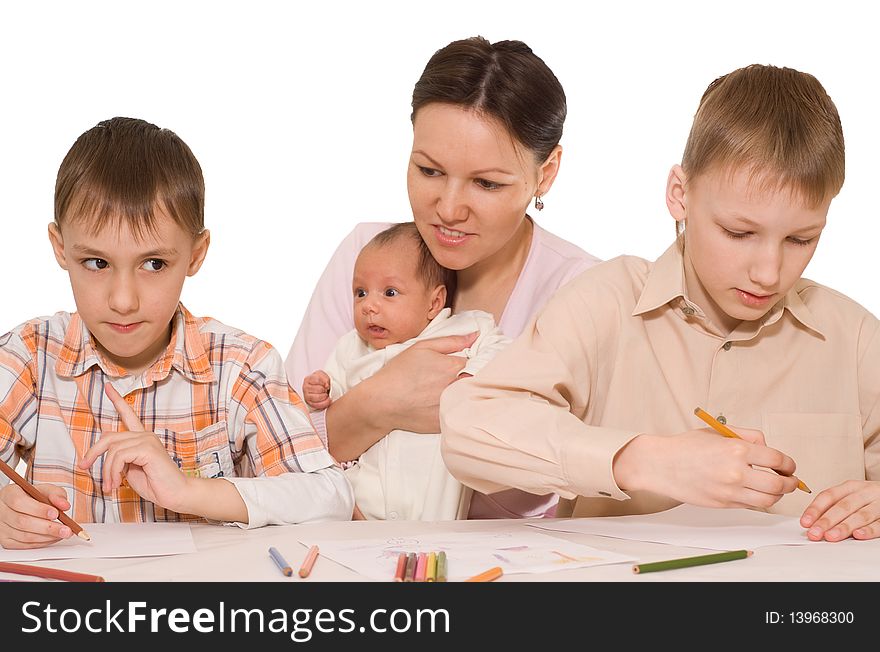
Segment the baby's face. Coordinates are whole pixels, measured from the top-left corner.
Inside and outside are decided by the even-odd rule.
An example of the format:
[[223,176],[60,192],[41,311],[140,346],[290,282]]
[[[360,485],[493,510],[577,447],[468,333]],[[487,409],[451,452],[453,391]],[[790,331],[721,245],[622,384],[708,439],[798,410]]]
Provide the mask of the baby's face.
[[442,303],[437,307],[432,288],[427,288],[417,271],[418,254],[416,245],[404,239],[384,245],[366,247],[360,254],[355,265],[353,279],[353,314],[355,326],[361,338],[376,349],[382,349],[391,344],[403,342],[417,336],[428,324],[442,307]]

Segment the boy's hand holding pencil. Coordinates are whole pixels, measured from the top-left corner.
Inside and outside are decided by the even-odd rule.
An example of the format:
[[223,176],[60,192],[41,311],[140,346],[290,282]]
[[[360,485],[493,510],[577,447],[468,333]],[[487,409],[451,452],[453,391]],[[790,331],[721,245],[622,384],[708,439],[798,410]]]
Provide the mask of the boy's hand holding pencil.
[[64,488],[44,483],[37,488],[21,476],[7,464],[0,459],[0,471],[13,482],[0,489],[0,546],[9,549],[25,549],[45,547],[75,534],[88,541],[90,536],[72,519],[63,512],[70,507]]

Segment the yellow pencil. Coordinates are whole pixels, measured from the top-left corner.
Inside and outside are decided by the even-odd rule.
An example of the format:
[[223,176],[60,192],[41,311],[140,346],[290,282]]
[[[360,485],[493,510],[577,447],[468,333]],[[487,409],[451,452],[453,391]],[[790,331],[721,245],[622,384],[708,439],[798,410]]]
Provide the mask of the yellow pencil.
[[430,552],[427,559],[426,574],[426,578],[425,578],[427,582],[436,582],[437,561],[437,557],[435,552]]
[[[731,429],[717,420],[698,406],[694,411],[695,415],[712,427],[715,431],[728,438],[743,439]],[[807,493],[811,493],[811,491],[803,481],[798,478],[798,483],[797,488]]]

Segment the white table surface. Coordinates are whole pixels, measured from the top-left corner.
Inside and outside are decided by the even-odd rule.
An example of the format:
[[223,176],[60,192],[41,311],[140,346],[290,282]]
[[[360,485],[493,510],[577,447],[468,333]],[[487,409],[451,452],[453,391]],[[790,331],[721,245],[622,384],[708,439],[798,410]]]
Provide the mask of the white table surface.
[[[323,556],[319,557],[309,578],[284,577],[267,554],[270,546],[280,548],[296,572],[308,548],[299,543],[332,539],[350,540],[432,533],[479,531],[498,532],[521,526],[526,521],[506,520],[478,521],[428,522],[377,521],[330,522],[288,526],[271,526],[248,531],[235,527],[200,524],[191,526],[198,553],[158,557],[52,560],[28,563],[101,575],[108,581],[149,582],[166,581],[279,582],[366,582],[371,580]],[[509,574],[496,582],[558,581],[563,582],[602,581],[607,582],[736,581],[880,581],[880,540],[856,541],[851,539],[837,543],[814,543],[798,546],[773,546],[757,548],[753,556],[744,560],[636,575],[628,563],[532,574]],[[714,551],[589,535],[535,530],[543,533],[598,548],[634,556],[641,563],[709,553]],[[1,573],[0,577],[15,578]]]

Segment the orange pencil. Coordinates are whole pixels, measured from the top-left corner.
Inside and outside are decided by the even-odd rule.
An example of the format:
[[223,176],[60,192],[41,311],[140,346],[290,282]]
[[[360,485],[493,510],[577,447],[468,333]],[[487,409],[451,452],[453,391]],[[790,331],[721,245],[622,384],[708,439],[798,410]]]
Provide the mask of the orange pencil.
[[301,578],[305,578],[309,576],[315,563],[319,553],[318,545],[313,545],[309,549],[300,569],[299,569],[298,573]]
[[[743,439],[731,429],[717,420],[699,407],[694,410],[694,414],[710,426],[717,432],[722,435],[729,438]],[[811,491],[803,481],[798,478],[798,483],[797,488],[807,493],[811,493]]]
[[[44,504],[54,507],[45,495],[30,483],[22,477],[6,463],[0,460],[0,470],[28,494],[32,498]],[[58,520],[65,525],[70,528],[73,533],[86,541],[90,541],[90,537],[84,529],[71,518],[59,509],[59,513]]]
[[479,574],[464,580],[466,582],[489,582],[499,578],[503,575],[503,571],[501,567],[493,567]]
[[104,578],[100,576],[58,569],[29,565],[5,562],[0,562],[0,572],[6,572],[15,574],[26,575],[48,579],[54,579],[75,582],[105,582]]

